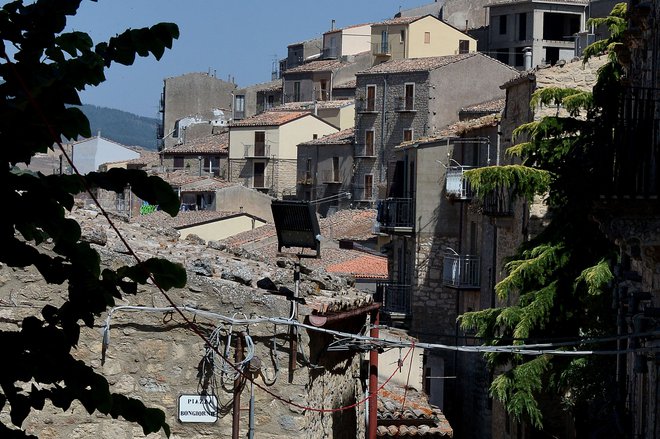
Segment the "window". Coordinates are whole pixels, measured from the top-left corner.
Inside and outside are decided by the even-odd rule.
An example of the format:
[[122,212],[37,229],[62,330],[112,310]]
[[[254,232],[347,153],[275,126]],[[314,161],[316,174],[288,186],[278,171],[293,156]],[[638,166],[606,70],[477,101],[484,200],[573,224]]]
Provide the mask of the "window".
[[404,129],[403,132],[403,141],[405,142],[412,141],[413,139],[413,130],[411,129]]
[[518,39],[519,41],[523,41],[527,39],[527,14],[525,13],[522,13],[518,14]]
[[404,97],[402,109],[408,111],[412,111],[414,108],[415,83],[406,83],[404,86]]
[[320,80],[320,91],[319,100],[320,100],[324,101],[329,99],[328,86],[328,81],[324,79]]
[[497,60],[506,64],[509,64],[509,53],[508,49],[501,49],[496,51],[495,56]]
[[405,30],[402,29],[400,32],[400,43],[405,43]]
[[304,178],[307,183],[311,183],[311,174],[312,164],[312,160],[311,158],[307,158],[306,163],[305,174]]
[[243,95],[236,95],[235,97],[234,118],[237,119],[241,119],[245,117],[245,96]]
[[507,32],[507,17],[506,15],[503,15],[499,16],[499,34],[501,35],[505,35]]
[[364,198],[365,200],[369,200],[373,198],[373,176],[372,174],[368,174],[364,176]]
[[313,140],[319,139],[318,138],[318,134],[314,133],[316,134],[313,134]]
[[424,44],[430,44],[431,40],[431,36],[430,32],[425,32],[424,35]]
[[265,132],[263,131],[257,131],[253,134],[255,135],[254,154],[255,157],[263,157],[266,155],[265,152]]
[[301,85],[300,81],[295,81],[293,84],[293,102],[300,102],[301,98]]
[[338,182],[339,180],[339,157],[333,157],[332,160],[332,181],[334,182]]
[[261,162],[255,162],[253,166],[253,188],[265,188],[265,163]]
[[384,54],[389,52],[388,43],[388,34],[387,30],[383,30],[381,33],[381,48],[380,53]]
[[271,109],[274,105],[275,99],[274,95],[268,95],[266,100],[265,107],[267,109]]
[[524,67],[524,56],[523,47],[516,47],[514,53],[514,66],[517,67]]
[[367,85],[366,107],[365,110],[371,112],[375,111],[375,103],[376,89],[376,85]]
[[175,156],[174,159],[173,165],[174,169],[180,169],[184,168],[184,157],[182,156]]
[[374,156],[375,154],[374,149],[375,151],[374,144],[374,130],[366,130],[365,133],[365,156]]
[[458,53],[460,54],[464,54],[469,53],[469,40],[459,40],[459,48]]

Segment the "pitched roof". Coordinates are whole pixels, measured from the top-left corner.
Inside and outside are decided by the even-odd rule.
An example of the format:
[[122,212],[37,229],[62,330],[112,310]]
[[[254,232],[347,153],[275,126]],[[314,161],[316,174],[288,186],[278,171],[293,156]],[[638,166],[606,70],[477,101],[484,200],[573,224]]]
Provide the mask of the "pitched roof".
[[304,142],[298,145],[311,145],[339,145],[352,144],[354,140],[355,135],[355,131],[354,126],[341,131],[334,133],[315,139]]
[[302,64],[293,68],[287,70],[282,74],[296,73],[311,72],[328,71],[332,71],[337,69],[341,67],[343,63],[338,60],[319,60]]
[[216,178],[203,175],[202,176],[189,174],[181,170],[177,171],[159,174],[160,177],[171,186],[185,188],[186,186],[200,190],[210,190],[221,189],[226,187],[230,187],[238,185],[238,183],[230,182]]
[[297,119],[310,115],[310,111],[274,111],[270,111],[264,112],[254,116],[231,123],[229,127],[269,126],[280,126]]
[[220,133],[198,138],[176,145],[167,148],[162,151],[163,155],[176,154],[222,154],[226,155],[228,152],[228,144],[229,138],[228,131],[224,131]]
[[325,32],[324,35],[327,34],[355,28],[365,26],[370,26],[370,23],[361,23],[363,24],[359,24],[351,25],[339,28],[336,28]]
[[488,4],[487,6],[495,6],[515,4],[522,3],[545,3],[560,4],[564,4],[585,5],[589,3],[589,0],[499,0]]
[[429,438],[442,437],[453,437],[453,429],[440,409],[429,404],[427,396],[413,388],[401,389],[389,385],[378,392],[377,414],[378,418],[377,436],[388,437],[424,436]]
[[224,212],[205,210],[199,210],[195,211],[180,211],[174,218],[162,211],[158,211],[148,214],[134,217],[134,221],[140,224],[152,226],[153,227],[165,225],[178,229],[206,223],[242,214],[237,212]]
[[422,18],[429,15],[421,15],[417,16],[398,17],[371,24],[373,26],[389,25],[387,26],[396,25],[409,24]]
[[352,259],[326,266],[326,271],[331,273],[342,274],[346,274],[361,278],[384,279],[388,279],[388,261],[386,257],[366,254]]
[[501,112],[504,108],[506,101],[505,97],[492,100],[488,101],[477,104],[464,107],[459,112],[466,113],[490,113]]
[[397,59],[378,64],[364,71],[358,72],[359,75],[368,74],[399,73],[416,72],[431,71],[472,57],[477,56],[486,56],[475,52],[472,53],[434,57]]
[[333,89],[346,89],[355,88],[356,86],[356,81],[353,77],[353,79],[347,81],[339,84],[333,84]]
[[355,100],[349,100],[345,99],[345,100],[316,101],[316,103],[312,101],[292,102],[286,103],[273,108],[269,111],[298,111],[302,110],[313,111],[315,106],[319,109],[334,109],[346,107],[355,104]]

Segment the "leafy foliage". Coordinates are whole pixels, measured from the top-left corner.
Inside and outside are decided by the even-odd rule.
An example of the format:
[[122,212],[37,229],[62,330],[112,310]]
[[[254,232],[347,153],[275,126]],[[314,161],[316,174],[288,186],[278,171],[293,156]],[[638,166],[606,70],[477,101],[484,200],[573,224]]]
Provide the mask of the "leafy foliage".
[[[614,318],[611,311],[608,285],[612,278],[611,261],[614,257],[614,248],[591,219],[591,207],[599,194],[598,171],[604,160],[599,146],[612,142],[621,68],[617,62],[616,51],[620,50],[619,42],[625,25],[625,4],[618,4],[608,18],[593,23],[610,25],[611,39],[591,45],[585,52],[585,59],[608,50],[609,62],[600,70],[593,93],[553,87],[535,91],[530,106],[553,105],[567,109],[571,117],[558,114],[524,124],[514,130],[514,137],[525,141],[510,148],[508,153],[518,156],[522,162],[519,168],[487,170],[467,176],[481,195],[503,184],[528,197],[546,189],[551,221],[544,231],[521,247],[515,256],[505,264],[507,276],[495,287],[500,300],[509,300],[510,306],[467,313],[460,317],[462,328],[473,329],[491,345],[521,344],[529,340],[575,338],[615,333]],[[577,417],[579,413],[593,413],[594,403],[607,404],[607,389],[612,389],[612,362],[604,357],[571,359],[548,355],[531,359],[522,355],[498,352],[486,354],[486,358],[494,370],[503,372],[495,378],[491,386],[491,394],[500,400],[514,419],[530,422],[537,429],[544,429],[541,396],[551,394]],[[601,389],[597,399],[589,395],[585,389]],[[581,349],[579,344],[564,349]]]
[[141,401],[110,393],[108,382],[89,366],[75,359],[71,352],[79,342],[81,324],[92,327],[95,318],[124,294],[137,291],[136,285],[152,277],[165,289],[185,285],[185,272],[182,267],[163,260],[151,259],[137,266],[101,271],[99,254],[87,243],[81,241],[81,229],[77,222],[64,216],[73,208],[75,195],[92,186],[122,191],[128,183],[137,195],[173,215],[178,211],[178,200],[168,184],[138,171],[114,170],[105,174],[93,173],[86,176],[49,176],[20,170],[14,165],[29,162],[37,152],[46,152],[60,138],[74,139],[90,135],[89,123],[82,112],[72,105],[81,105],[78,93],[86,87],[98,85],[105,79],[104,71],[114,63],[132,65],[136,55],[160,58],[178,36],[176,24],[161,23],[149,28],[129,30],[95,46],[89,36],[80,32],[64,32],[67,17],[75,14],[82,0],[41,0],[28,4],[15,0],[0,8],[0,140],[0,193],[6,204],[13,206],[0,217],[0,262],[12,267],[35,266],[48,283],[66,285],[67,299],[61,306],[46,305],[39,316],[32,316],[23,320],[20,331],[0,331],[0,342],[5,353],[0,368],[0,408],[9,407],[11,425],[0,423],[0,436],[5,437],[30,437],[19,428],[32,410],[40,410],[47,400],[60,409],[67,410],[75,400],[79,401],[90,414],[96,412],[138,423],[146,434],[163,429],[169,436],[169,428],[161,411],[147,408]]
[[477,168],[466,171],[465,175],[474,191],[477,198],[482,198],[494,191],[504,187],[511,189],[513,195],[530,199],[535,195],[547,192],[550,180],[550,175],[547,171],[528,167],[520,165],[506,165],[504,166],[497,166]]

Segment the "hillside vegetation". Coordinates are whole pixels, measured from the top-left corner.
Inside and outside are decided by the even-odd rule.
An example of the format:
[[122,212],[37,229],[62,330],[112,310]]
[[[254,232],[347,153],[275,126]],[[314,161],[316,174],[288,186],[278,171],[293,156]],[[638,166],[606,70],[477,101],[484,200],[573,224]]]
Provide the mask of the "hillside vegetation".
[[156,139],[156,131],[159,120],[155,118],[150,118],[115,109],[86,104],[80,107],[89,120],[92,135],[96,135],[100,132],[102,137],[129,146],[140,146],[152,150],[157,150]]

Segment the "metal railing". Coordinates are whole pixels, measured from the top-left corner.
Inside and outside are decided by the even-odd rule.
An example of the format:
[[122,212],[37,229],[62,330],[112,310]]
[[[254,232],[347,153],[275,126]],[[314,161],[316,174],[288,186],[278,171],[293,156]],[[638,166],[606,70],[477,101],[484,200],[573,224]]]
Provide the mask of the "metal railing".
[[255,144],[257,145],[249,144],[244,144],[244,158],[264,158],[269,157],[270,153],[270,145],[262,144]]
[[354,147],[354,155],[357,157],[376,157],[375,146],[373,145],[359,144],[355,144]]
[[485,195],[482,201],[482,211],[483,215],[494,217],[504,217],[513,215],[513,204],[512,189],[508,188],[503,185],[499,185],[495,190]]
[[390,198],[378,201],[377,214],[377,219],[379,223],[380,232],[388,232],[403,231],[411,232],[414,227],[414,215],[413,200],[409,198]]
[[356,100],[356,112],[361,113],[377,113],[375,98],[373,99],[368,99]]
[[467,180],[464,175],[465,171],[474,168],[471,166],[449,166],[446,171],[446,195],[449,197],[464,200],[472,198],[472,190]]
[[372,201],[376,193],[374,186],[353,186],[352,194],[352,198],[357,201],[364,200]]
[[402,97],[398,97],[396,101],[396,111],[401,112],[410,111],[414,111],[414,97],[412,96],[404,96]]
[[320,172],[321,176],[321,181],[324,183],[340,183],[340,175],[339,170],[323,170]]
[[299,175],[297,180],[299,184],[305,185],[309,185],[313,184],[313,179],[311,171],[307,171]]
[[411,313],[411,294],[412,288],[410,285],[391,283],[377,283],[377,300],[382,300],[382,311],[389,313],[398,313],[408,315]]
[[322,53],[322,58],[325,59],[335,59],[339,57],[339,48],[337,47],[326,47],[328,48],[323,48]]
[[479,256],[463,255],[445,255],[443,263],[443,285],[458,288],[480,288],[480,263]]

